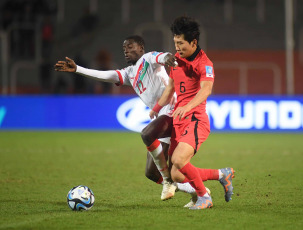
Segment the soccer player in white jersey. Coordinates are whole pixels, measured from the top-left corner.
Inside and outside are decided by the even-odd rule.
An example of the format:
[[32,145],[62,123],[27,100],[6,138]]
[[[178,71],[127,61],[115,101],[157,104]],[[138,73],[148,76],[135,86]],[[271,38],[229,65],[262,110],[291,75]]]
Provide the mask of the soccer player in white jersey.
[[[153,52],[145,53],[144,46],[144,40],[139,36],[129,36],[124,42],[123,47],[124,55],[127,62],[130,66],[120,70],[114,70],[102,71],[87,69],[77,65],[72,59],[66,57],[66,61],[58,61],[55,66],[55,71],[71,72],[75,72],[82,75],[96,80],[114,83],[117,85],[127,85],[132,86],[135,91],[144,103],[151,109],[156,105],[163,92],[168,81],[168,76],[163,65],[166,53]],[[142,139],[147,147],[149,154],[147,154],[146,175],[148,178],[158,183],[163,183],[163,188],[161,196],[161,200],[166,200],[174,196],[177,186],[172,182],[167,162],[167,154],[172,125],[171,115],[174,107],[174,102],[161,109],[158,117],[149,124],[141,133]],[[188,188],[188,191],[192,191],[192,188]]]
[[[116,70],[102,71],[87,69],[79,66],[71,59],[66,56],[66,61],[58,61],[55,66],[55,71],[74,72],[93,79],[103,81],[114,83],[117,85],[127,85],[132,86],[135,91],[144,103],[151,109],[156,105],[163,92],[168,81],[168,77],[163,64],[168,53],[154,52],[145,53],[144,48],[144,40],[139,36],[130,36],[123,42],[123,49],[126,61],[131,65],[121,70]],[[147,178],[157,183],[163,183],[163,188],[161,196],[161,200],[166,200],[174,196],[177,185],[178,190],[191,194],[194,200],[197,195],[193,187],[188,183],[172,183],[167,163],[167,155],[170,142],[170,138],[172,130],[172,120],[171,115],[174,108],[175,101],[173,99],[170,104],[159,111],[159,116],[150,123],[142,130],[141,135],[143,141],[147,147],[148,151],[145,174]],[[188,207],[194,204],[192,200],[183,207]],[[210,192],[208,188],[206,189]]]

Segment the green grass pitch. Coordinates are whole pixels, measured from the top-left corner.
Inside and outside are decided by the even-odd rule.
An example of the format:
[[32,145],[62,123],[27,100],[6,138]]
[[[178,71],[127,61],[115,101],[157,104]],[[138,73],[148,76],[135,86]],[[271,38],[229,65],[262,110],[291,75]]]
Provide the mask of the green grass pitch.
[[[193,159],[193,164],[200,167],[211,168],[233,167],[236,171],[233,183],[235,193],[231,202],[226,203],[222,186],[216,181],[208,181],[204,184],[211,189],[214,206],[210,209],[194,211],[182,207],[190,200],[187,194],[177,192],[173,199],[166,201],[160,201],[161,186],[150,182],[144,175],[146,151],[138,133],[101,132],[2,132],[0,134],[0,183],[1,187],[0,229],[174,229],[297,229],[303,229],[303,172],[302,168],[303,158],[303,134],[234,134],[212,133]],[[93,190],[96,200],[95,204],[91,210],[84,212],[74,212],[69,209],[66,202],[67,192],[74,186],[80,184],[86,185]]]

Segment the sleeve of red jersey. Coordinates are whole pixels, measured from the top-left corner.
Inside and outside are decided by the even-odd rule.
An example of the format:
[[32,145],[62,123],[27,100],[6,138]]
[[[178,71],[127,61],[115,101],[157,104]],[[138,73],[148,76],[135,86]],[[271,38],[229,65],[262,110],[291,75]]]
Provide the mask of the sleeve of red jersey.
[[213,63],[211,61],[207,61],[205,65],[202,66],[201,72],[201,76],[200,81],[210,81],[214,82],[215,74],[214,75]]

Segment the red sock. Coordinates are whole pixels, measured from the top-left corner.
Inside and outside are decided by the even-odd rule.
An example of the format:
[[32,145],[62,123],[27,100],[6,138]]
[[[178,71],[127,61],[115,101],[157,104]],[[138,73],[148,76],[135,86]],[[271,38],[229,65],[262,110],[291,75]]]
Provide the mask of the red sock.
[[149,146],[147,146],[148,151],[152,152],[153,151],[157,148],[159,148],[157,147],[161,144],[159,140],[157,139]]
[[195,189],[198,196],[202,196],[207,192],[205,187],[202,181],[199,173],[197,169],[191,163],[187,163],[182,169],[179,169],[179,170],[185,177],[189,179],[190,183]]
[[200,176],[202,180],[202,181],[213,180],[218,180],[219,178],[219,170],[215,169],[208,169],[196,168],[199,172]]

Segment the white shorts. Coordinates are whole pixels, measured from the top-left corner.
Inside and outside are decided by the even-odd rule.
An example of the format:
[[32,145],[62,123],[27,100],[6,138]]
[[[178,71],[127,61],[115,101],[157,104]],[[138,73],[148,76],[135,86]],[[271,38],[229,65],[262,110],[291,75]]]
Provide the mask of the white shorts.
[[174,110],[174,106],[176,105],[173,104],[169,104],[165,106],[159,111],[159,112],[158,116],[165,115],[169,116],[170,118],[172,115]]

